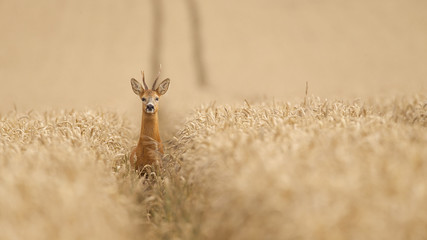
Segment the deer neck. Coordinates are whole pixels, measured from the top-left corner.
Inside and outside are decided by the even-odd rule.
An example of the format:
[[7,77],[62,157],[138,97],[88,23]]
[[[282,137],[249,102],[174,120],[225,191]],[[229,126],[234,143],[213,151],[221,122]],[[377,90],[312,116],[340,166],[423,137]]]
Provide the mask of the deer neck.
[[140,143],[144,142],[144,138],[148,137],[153,139],[160,143],[161,142],[160,138],[158,120],[158,116],[157,112],[153,114],[148,114],[143,111],[142,118],[141,128],[140,139]]

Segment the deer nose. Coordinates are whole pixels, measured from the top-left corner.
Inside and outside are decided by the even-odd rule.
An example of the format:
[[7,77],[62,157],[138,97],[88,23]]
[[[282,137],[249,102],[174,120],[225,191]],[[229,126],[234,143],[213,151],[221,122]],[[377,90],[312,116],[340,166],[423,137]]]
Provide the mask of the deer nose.
[[152,104],[147,104],[146,110],[147,109],[149,111],[153,111],[154,109],[154,105]]

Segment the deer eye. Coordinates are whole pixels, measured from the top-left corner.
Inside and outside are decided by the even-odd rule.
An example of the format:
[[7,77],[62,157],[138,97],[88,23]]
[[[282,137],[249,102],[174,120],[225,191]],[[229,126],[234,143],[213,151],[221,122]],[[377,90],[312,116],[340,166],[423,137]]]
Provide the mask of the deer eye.
[[160,99],[157,97],[156,96],[155,101],[158,101]]
[[146,100],[146,98],[142,98],[142,101],[145,102]]

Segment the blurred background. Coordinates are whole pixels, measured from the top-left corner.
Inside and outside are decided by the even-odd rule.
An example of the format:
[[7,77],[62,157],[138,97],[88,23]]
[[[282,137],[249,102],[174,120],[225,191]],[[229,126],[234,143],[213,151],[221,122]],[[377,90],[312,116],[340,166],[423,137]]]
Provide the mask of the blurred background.
[[242,102],[244,98],[251,102],[264,98],[289,101],[304,96],[305,82],[309,82],[309,94],[330,98],[353,98],[426,92],[427,82],[427,1],[413,0],[364,0],[360,1],[314,0],[217,0],[213,1],[191,0],[128,0],[124,1],[102,0],[42,0],[38,1],[22,0],[1,0],[0,5],[0,113],[16,108],[20,110],[62,108],[84,109],[98,106],[126,112],[136,123],[141,114],[140,102],[132,92],[129,79],[134,77],[140,80],[140,70],[145,70],[150,85],[158,70],[158,64],[162,64],[162,79],[169,77],[172,81],[168,92],[161,100],[161,111],[184,116],[195,105],[212,102]]

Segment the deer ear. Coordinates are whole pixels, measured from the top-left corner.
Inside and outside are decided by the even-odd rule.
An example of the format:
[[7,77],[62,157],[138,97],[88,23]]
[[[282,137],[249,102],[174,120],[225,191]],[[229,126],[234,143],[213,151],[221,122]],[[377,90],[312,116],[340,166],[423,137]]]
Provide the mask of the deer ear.
[[167,79],[163,80],[160,84],[156,90],[156,92],[160,95],[164,95],[167,91],[170,83],[170,79],[168,77]]
[[144,92],[144,91],[141,84],[135,79],[133,77],[131,80],[131,85],[133,90],[135,94],[140,95]]

